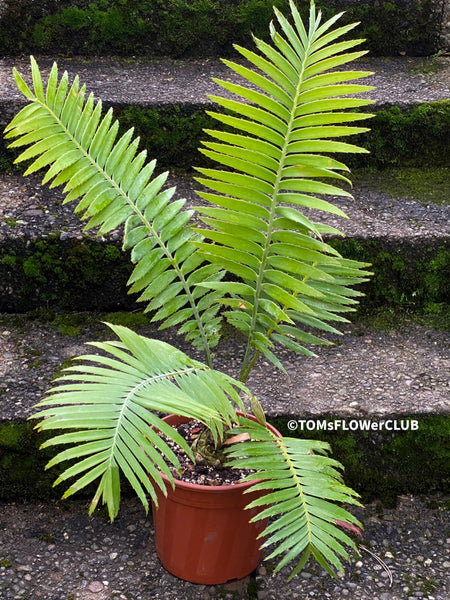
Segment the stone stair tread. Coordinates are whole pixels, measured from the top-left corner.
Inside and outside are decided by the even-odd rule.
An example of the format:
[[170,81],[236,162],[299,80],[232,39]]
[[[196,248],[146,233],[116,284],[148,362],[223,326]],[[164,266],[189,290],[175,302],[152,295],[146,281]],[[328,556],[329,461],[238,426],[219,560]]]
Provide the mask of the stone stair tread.
[[86,502],[72,499],[68,502],[26,503],[0,503],[0,582],[3,600],[15,600],[19,598],[72,598],[76,600],[112,599],[145,600],[152,598],[203,600],[223,598],[246,600],[257,597],[266,600],[282,600],[311,597],[363,600],[402,598],[408,596],[430,600],[448,600],[450,592],[448,576],[450,513],[443,498],[403,496],[395,509],[384,510],[383,514],[375,503],[351,510],[364,524],[364,543],[390,567],[394,586],[389,586],[388,576],[370,555],[363,552],[360,559],[352,557],[343,576],[333,579],[310,564],[291,581],[287,583],[287,568],[275,575],[271,574],[270,561],[259,566],[254,576],[219,586],[196,585],[177,579],[163,569],[157,557],[151,516],[146,517],[141,505],[134,499],[123,499],[119,517],[111,526],[98,512],[88,518]]
[[[425,238],[439,240],[448,240],[450,229],[449,222],[450,206],[439,206],[431,203],[425,204],[409,198],[394,199],[387,193],[369,189],[362,184],[356,183],[352,191],[355,200],[335,196],[331,200],[351,218],[347,219],[332,214],[315,211],[305,211],[313,220],[318,218],[341,231],[348,237],[352,236],[364,239],[381,238],[396,240],[419,240]],[[38,177],[25,177],[15,174],[0,174],[0,244],[7,248],[9,240],[24,238],[28,240],[38,240],[51,234],[60,235],[62,240],[72,237],[81,238],[83,233],[83,224],[78,217],[74,215],[72,205],[62,205],[63,194],[61,188],[53,189],[41,185]],[[177,197],[186,198],[188,208],[200,205],[203,201],[194,193],[200,186],[188,175],[171,175],[168,180],[168,185],[177,185]],[[113,231],[107,237],[111,242],[120,239],[120,231]],[[95,236],[95,232],[91,230],[90,235]]]
[[[281,359],[287,371],[287,376],[263,360],[257,364],[247,383],[252,392],[259,398],[270,416],[291,416],[297,419],[330,415],[341,417],[368,417],[402,415],[450,414],[450,396],[448,392],[448,375],[450,371],[450,358],[448,352],[450,337],[448,333],[411,323],[393,331],[378,331],[358,323],[344,325],[342,329],[344,335],[335,337],[336,346],[315,347],[316,357],[301,356],[285,350],[281,351]],[[75,356],[90,353],[97,350],[84,344],[89,341],[114,338],[113,334],[100,322],[105,320],[105,314],[80,313],[78,331],[72,331],[75,335],[63,335],[57,323],[47,322],[24,315],[0,315],[0,421],[22,420],[30,416],[34,404],[40,400],[51,384],[51,379],[62,363]],[[243,350],[242,345],[237,339],[224,339],[217,349],[215,367],[237,377]],[[194,351],[172,330],[157,331],[156,327],[144,326],[137,330],[144,335],[161,339],[178,347],[190,355],[202,360],[202,356]]]
[[[124,60],[108,57],[94,58],[90,60],[58,57],[58,63],[61,74],[66,68],[71,76],[78,73],[82,82],[87,84],[87,89],[106,104],[147,106],[170,104],[209,104],[207,94],[216,93],[227,94],[211,81],[212,76],[242,82],[240,78],[216,58],[181,60],[164,59],[144,60]],[[375,108],[390,105],[405,106],[449,98],[450,92],[450,56],[424,58],[406,57],[391,58],[377,57],[363,58],[356,64],[341,68],[368,70],[376,73],[365,79],[364,84],[377,86],[374,90],[365,95],[376,101]],[[0,104],[4,113],[13,114],[15,101],[22,99],[11,76],[11,70],[14,65],[23,74],[29,73],[29,58],[0,58]],[[48,73],[54,58],[36,57],[43,73]]]

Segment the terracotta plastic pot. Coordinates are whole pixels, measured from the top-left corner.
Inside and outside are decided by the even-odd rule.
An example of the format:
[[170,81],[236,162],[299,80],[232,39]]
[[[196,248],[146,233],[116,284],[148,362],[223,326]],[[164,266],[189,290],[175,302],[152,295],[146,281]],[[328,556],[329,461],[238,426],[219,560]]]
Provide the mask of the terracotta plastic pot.
[[[179,578],[195,583],[206,584],[218,584],[245,577],[257,567],[263,557],[259,547],[263,541],[256,539],[266,525],[264,519],[250,525],[249,521],[259,510],[243,510],[248,503],[261,494],[242,493],[253,484],[247,483],[219,486],[204,486],[176,480],[174,491],[164,476],[168,493],[166,498],[157,488],[158,510],[153,505],[153,513],[157,553],[165,569]],[[175,415],[170,415],[163,419],[174,427],[189,420]],[[268,425],[272,432],[280,435],[276,429]]]

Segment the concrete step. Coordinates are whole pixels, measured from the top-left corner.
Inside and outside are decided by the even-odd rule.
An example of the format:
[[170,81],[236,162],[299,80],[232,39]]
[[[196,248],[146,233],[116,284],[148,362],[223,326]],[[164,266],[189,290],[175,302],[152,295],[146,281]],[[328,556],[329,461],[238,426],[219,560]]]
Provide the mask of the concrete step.
[[[173,60],[168,58],[152,59],[122,59],[115,57],[93,57],[89,59],[46,56],[35,56],[43,73],[48,73],[55,59],[61,73],[67,69],[71,81],[76,73],[88,88],[108,106],[136,105],[140,106],[189,104],[194,105],[212,105],[206,95],[220,93],[229,97],[233,96],[212,82],[213,77],[239,82],[241,78],[218,59],[212,58]],[[360,96],[375,100],[375,109],[394,104],[403,106],[448,99],[450,80],[450,57],[375,57],[367,56],[339,69],[355,70],[355,63],[359,69],[373,71],[375,75],[365,78],[364,83],[377,88]],[[26,76],[30,76],[29,57],[0,58],[1,105],[15,111],[13,104],[21,105],[24,99],[16,87],[10,71],[15,67]]]
[[313,565],[307,565],[301,574],[288,583],[286,570],[273,576],[273,564],[269,561],[261,564],[251,576],[219,586],[196,585],[177,579],[163,569],[156,554],[151,517],[146,518],[141,506],[135,500],[124,500],[118,520],[111,525],[97,513],[88,518],[86,504],[78,501],[38,504],[17,502],[0,504],[0,587],[2,600],[34,599],[111,600],[148,600],[152,599],[183,600],[280,600],[314,598],[321,600],[399,600],[405,598],[428,600],[448,600],[450,593],[448,573],[450,546],[450,513],[447,499],[443,497],[419,497],[404,496],[395,509],[383,510],[374,503],[364,509],[355,511],[364,525],[364,544],[384,561],[391,571],[393,582],[390,587],[388,575],[370,555],[361,550],[361,557],[352,557],[344,575],[335,580]]
[[[361,322],[346,325],[343,337],[330,338],[334,345],[315,348],[316,357],[299,356],[287,351],[281,352],[281,359],[287,371],[285,376],[263,360],[257,364],[247,384],[261,401],[271,422],[284,434],[323,439],[331,443],[335,455],[346,467],[346,479],[368,500],[380,497],[389,504],[401,493],[426,493],[446,489],[450,481],[450,397],[448,393],[448,376],[450,364],[448,350],[450,338],[448,333],[409,321],[404,321],[389,329],[382,330]],[[33,407],[51,385],[52,378],[76,356],[94,351],[83,345],[88,341],[111,339],[110,331],[100,322],[105,321],[127,324],[146,336],[162,339],[202,360],[202,356],[195,352],[172,330],[158,331],[139,313],[96,314],[92,313],[47,314],[1,315],[0,320],[0,490],[0,500],[30,499],[55,497],[50,485],[57,473],[43,471],[50,454],[37,451],[44,438],[35,433],[27,419],[33,412]],[[237,377],[244,346],[238,335],[229,330],[216,351],[215,368]]]
[[[82,223],[73,214],[71,205],[63,205],[61,189],[52,190],[41,186],[37,177],[24,178],[20,175],[0,175],[0,311],[24,312],[43,305],[58,306],[66,310],[109,310],[135,307],[134,299],[127,296],[126,283],[131,269],[128,255],[121,252],[121,231],[115,231],[105,238],[97,238],[94,233],[82,233]],[[345,241],[333,240],[345,256],[372,263],[375,276],[363,289],[372,307],[389,303],[409,308],[423,308],[424,304],[445,302],[448,294],[449,207],[402,197],[395,199],[385,192],[379,192],[362,182],[356,182],[353,192],[355,201],[336,197],[332,200],[349,215],[350,219],[326,215],[320,218],[343,231],[347,237]],[[169,183],[178,187],[178,197],[186,198],[188,206],[196,206],[200,201],[195,192],[196,187],[191,176],[170,176]]]
[[[217,93],[228,95],[210,80],[214,77],[235,81],[240,79],[217,59],[182,60],[160,59],[123,60],[111,58],[95,58],[88,61],[78,59],[58,58],[61,73],[66,68],[72,77],[76,72],[89,89],[104,102],[105,107],[113,106],[124,127],[136,126],[136,133],[140,135],[143,146],[149,148],[150,156],[158,158],[160,167],[186,169],[201,163],[202,157],[197,151],[204,127],[218,127],[218,123],[206,115],[205,110],[214,107],[206,95]],[[373,85],[377,88],[365,95],[376,102],[368,108],[378,114],[369,124],[372,132],[354,140],[372,151],[370,156],[345,157],[345,162],[355,166],[385,167],[409,164],[418,165],[448,166],[450,159],[450,111],[448,99],[450,95],[450,57],[441,56],[430,58],[399,57],[388,59],[373,57],[359,61],[358,67],[376,73],[365,80],[368,85]],[[29,74],[29,60],[22,58],[2,58],[0,62],[0,128],[4,127],[23,104],[11,75],[12,66],[16,66],[22,74]],[[10,166],[15,155],[0,145],[0,158],[4,166]],[[53,60],[47,57],[38,57],[39,63],[44,73],[48,73]]]
[[[449,333],[409,321],[404,321],[383,330],[361,321],[344,325],[344,336],[329,336],[334,345],[313,347],[316,357],[305,357],[283,350],[280,357],[287,371],[287,377],[264,361],[260,362],[247,383],[264,404],[272,417],[286,416],[314,418],[328,413],[346,417],[422,414],[447,414],[450,410],[450,398],[448,394],[448,376],[450,364],[448,351]],[[50,385],[53,376],[62,363],[82,353],[95,352],[84,344],[91,340],[111,338],[113,334],[101,321],[128,323],[141,334],[161,339],[178,347],[201,360],[202,356],[171,329],[159,331],[143,313],[55,313],[41,310],[41,314],[1,314],[0,319],[1,360],[0,365],[2,400],[0,407],[0,421],[25,420],[32,413],[32,408]],[[229,331],[216,351],[216,368],[237,377],[242,356],[242,339]]]

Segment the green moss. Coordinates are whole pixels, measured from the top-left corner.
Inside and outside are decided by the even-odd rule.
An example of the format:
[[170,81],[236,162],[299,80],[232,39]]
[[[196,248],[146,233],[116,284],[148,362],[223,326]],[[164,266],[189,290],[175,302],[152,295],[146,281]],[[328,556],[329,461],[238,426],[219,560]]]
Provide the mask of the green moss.
[[4,223],[11,227],[11,228],[15,228],[17,225],[17,223],[18,219],[9,217],[6,217],[2,219]]
[[0,276],[7,287],[12,290],[10,298],[4,295],[0,302],[0,310],[6,311],[25,312],[39,305],[58,306],[67,310],[83,310],[86,305],[104,310],[117,306],[132,307],[133,301],[127,296],[126,284],[132,268],[128,254],[121,251],[120,245],[100,243],[86,236],[81,240],[70,240],[60,241],[58,233],[41,240],[25,244],[19,239],[9,245],[8,252],[0,258]]
[[[56,468],[49,471],[45,470],[45,465],[61,449],[56,447],[41,449],[41,444],[51,436],[47,433],[38,433],[34,428],[36,422],[0,422],[0,501],[9,501],[18,499],[31,501],[56,499],[61,497],[63,490],[52,487],[57,475],[70,466],[71,462],[64,462]],[[86,492],[86,496],[92,495],[95,491],[91,485]]]
[[82,312],[84,313],[71,313],[55,314],[53,318],[50,322],[62,335],[75,336],[79,335],[84,327],[91,325],[97,322],[97,320],[95,316],[91,314]]
[[[394,432],[388,431],[321,431],[313,430],[292,432],[287,429],[288,417],[269,419],[281,433],[292,437],[317,438],[330,443],[333,449],[333,456],[344,465],[346,483],[360,493],[364,502],[379,500],[385,506],[393,506],[399,494],[427,494],[446,491],[450,483],[450,418],[446,416],[413,416],[396,418],[401,424],[417,420],[419,429]],[[57,451],[49,449],[39,452],[39,447],[46,437],[41,434],[37,434],[29,423],[0,424],[0,500],[27,499],[40,500],[59,497],[63,490],[54,490],[51,485],[57,475],[56,470],[44,471],[44,465]],[[69,465],[64,464],[57,468],[60,472]],[[84,493],[88,496],[93,492],[91,488]],[[130,493],[125,486],[124,493]],[[395,419],[395,416],[384,417]],[[327,420],[335,420],[334,416]]]
[[[44,1],[37,4],[31,0],[22,0],[8,6],[0,25],[0,50],[4,53],[20,53],[33,52],[82,54],[155,55],[184,56],[189,55],[230,54],[232,42],[247,43],[251,32],[262,39],[267,39],[269,21],[273,18],[272,4],[286,14],[288,7],[287,0],[192,0],[101,0],[69,2],[63,0],[56,7],[54,2]],[[422,0],[410,6],[393,2],[350,2],[342,4],[342,0],[318,0],[317,4],[327,18],[342,10],[346,10],[341,24],[360,21],[359,33],[374,54],[397,55],[401,52],[416,54],[432,54],[438,50],[438,39],[441,24],[439,14],[431,9],[431,0]],[[307,15],[309,0],[299,0],[297,4],[302,15]]]
[[441,167],[447,167],[450,163],[450,146],[448,142],[450,135],[450,101],[442,100],[423,104],[404,110],[395,106],[377,112],[367,125],[372,129],[363,135],[357,135],[352,138],[353,143],[365,147],[371,154],[365,155],[347,156],[343,157],[344,162],[353,168],[363,167],[374,169],[385,169],[391,167],[414,167],[418,168],[427,167],[434,169]]
[[430,302],[425,305],[421,313],[414,315],[414,320],[418,323],[434,329],[441,329],[445,331],[450,331],[450,305],[447,303],[436,303]]
[[[429,55],[437,52],[440,27],[440,15],[433,9],[431,0],[421,0],[421,2],[409,3],[399,3],[394,1],[372,2],[356,2],[351,6],[345,7],[346,13],[342,19],[346,22],[362,22],[358,29],[362,38],[366,40],[365,45],[370,49],[371,53],[386,56],[397,56],[401,53],[416,55]],[[324,7],[324,11],[328,12],[342,10],[342,2],[338,0],[319,0],[317,4]],[[394,30],[396,35],[391,35]]]
[[411,168],[384,169],[380,171],[370,170],[364,170],[354,171],[355,180],[360,186],[386,193],[395,198],[408,198],[416,200],[425,205],[432,203],[438,205],[446,205],[450,203],[450,169],[445,167],[437,168]]
[[36,368],[42,365],[42,361],[41,360],[37,360],[30,363],[29,362],[28,367],[31,368]]
[[11,568],[12,566],[12,561],[6,558],[0,558],[0,568]]
[[0,488],[0,500],[5,501],[18,498],[30,499],[35,498],[45,498],[56,497],[51,487],[51,478],[44,470],[45,464],[49,459],[50,455],[48,451],[39,452],[39,447],[44,438],[37,434],[30,423],[18,422],[5,422],[0,424],[0,480],[2,484]]
[[[8,25],[17,28],[19,37],[16,41],[21,51],[32,48],[47,52],[69,52],[77,54],[99,54],[112,53],[120,55],[134,54],[162,54],[176,57],[184,55],[198,55],[205,51],[215,52],[229,48],[232,42],[249,36],[250,30],[266,34],[268,21],[273,17],[272,4],[285,9],[287,5],[286,0],[244,0],[232,3],[222,0],[193,0],[188,3],[183,0],[171,0],[167,2],[160,0],[97,0],[80,6],[63,6],[55,12],[45,11],[43,16],[35,11],[34,18],[26,22],[26,36],[18,27],[15,19],[7,19]],[[3,45],[15,52],[11,42],[5,41]]]
[[247,586],[247,600],[258,600],[258,585],[256,581],[256,579],[251,579]]
[[377,331],[397,331],[405,328],[414,323],[433,329],[445,331],[450,331],[450,305],[446,303],[428,303],[423,306],[422,310],[413,312],[407,311],[403,311],[397,308],[387,307],[382,307],[368,311],[360,311],[357,322],[364,327],[369,327]]
[[52,377],[52,381],[54,381],[63,375],[64,370],[70,367],[81,363],[81,361],[78,361],[73,358],[69,358],[62,362],[54,372]]
[[[368,124],[370,132],[353,138],[354,143],[363,146],[369,150],[370,154],[345,155],[340,158],[353,169],[360,168],[380,169],[413,167],[417,170],[399,172],[399,185],[407,186],[408,191],[414,188],[429,192],[429,186],[438,182],[439,186],[433,194],[433,198],[443,198],[448,190],[448,180],[445,176],[450,160],[450,148],[448,142],[450,135],[450,100],[427,103],[405,110],[395,106],[388,109],[378,111]],[[151,155],[158,157],[158,167],[179,170],[189,170],[194,165],[204,164],[205,158],[197,151],[201,141],[206,138],[203,129],[212,128],[222,128],[220,124],[206,114],[204,106],[175,106],[148,109],[129,107],[118,113],[124,131],[133,125],[141,139],[141,145],[151,151]],[[427,180],[422,179],[419,169],[427,167]]]
[[365,295],[360,301],[359,314],[365,314],[381,307],[404,310],[414,313],[424,314],[432,307],[442,306],[442,314],[446,312],[444,307],[447,303],[450,296],[450,250],[447,244],[430,240],[421,239],[419,243],[408,246],[399,246],[394,242],[351,238],[343,240],[337,239],[330,240],[330,244],[341,252],[344,256],[371,264],[370,270],[374,273],[370,281],[360,286]]
[[434,75],[444,71],[447,69],[447,65],[439,60],[443,53],[444,52],[440,51],[435,54],[434,56],[428,57],[418,61],[414,66],[411,66],[410,71],[412,75],[417,77]]
[[408,573],[403,574],[404,583],[408,585],[407,597],[414,595],[418,591],[423,595],[433,594],[437,589],[438,586],[436,580],[426,577],[411,575]]
[[[440,196],[445,195],[449,183],[441,181],[450,162],[450,101],[444,100],[422,104],[405,110],[395,106],[380,111],[367,123],[371,131],[353,137],[352,142],[368,149],[371,154],[361,154],[337,156],[353,170],[358,169],[384,170],[392,168],[428,169],[428,184],[439,183]],[[150,156],[158,158],[158,168],[176,171],[190,171],[193,165],[204,167],[206,159],[198,150],[201,141],[207,137],[203,130],[209,128],[221,129],[222,125],[205,113],[209,106],[189,104],[145,108],[133,106],[115,110],[115,114],[120,120],[122,132],[131,127],[135,127],[135,133],[141,137],[141,148],[147,148]],[[411,170],[402,172],[399,176],[399,184],[416,189],[420,183],[422,191],[427,189],[426,181],[420,181],[420,172]],[[5,162],[5,169],[10,170],[15,154],[2,146],[0,142],[0,152]],[[34,272],[39,267],[31,262],[27,268]],[[412,178],[412,184],[406,183]]]
[[120,311],[106,314],[102,319],[102,321],[116,325],[121,325],[132,329],[136,329],[136,328],[150,325],[151,321],[151,317],[147,314],[145,314],[141,311],[137,311],[129,312]]
[[157,157],[159,169],[182,170],[186,171],[191,170],[193,165],[205,162],[203,157],[198,150],[200,142],[206,135],[202,132],[206,128],[216,128],[217,121],[205,114],[205,107],[193,105],[185,106],[172,105],[168,107],[145,109],[138,107],[129,107],[116,113],[120,120],[122,132],[134,126],[136,134],[141,137],[141,146],[150,150],[152,156]]
[[1,258],[0,263],[1,265],[15,269],[20,263],[20,257],[19,257],[14,254],[7,254]]
[[0,448],[7,448],[11,450],[21,450],[25,441],[28,439],[29,430],[25,428],[19,426],[15,423],[7,422],[0,425]]
[[[61,243],[58,236],[50,237],[45,240],[9,249],[9,253],[0,260],[0,276],[11,292],[9,297],[4,295],[0,300],[0,311],[26,312],[38,306],[55,307],[69,311],[83,311],[87,305],[93,310],[129,309],[137,307],[134,299],[127,294],[127,282],[132,266],[126,253],[122,253],[117,246],[102,244],[87,238],[81,241],[75,240],[68,243]],[[436,318],[447,315],[446,306],[450,292],[450,250],[447,244],[431,239],[400,246],[393,241],[351,238],[330,240],[330,244],[339,250],[344,256],[371,264],[374,275],[370,281],[359,287],[366,295],[360,300],[359,315],[384,307],[395,310],[401,310]],[[77,318],[75,322],[66,320],[58,324],[62,333],[76,336],[83,321]]]

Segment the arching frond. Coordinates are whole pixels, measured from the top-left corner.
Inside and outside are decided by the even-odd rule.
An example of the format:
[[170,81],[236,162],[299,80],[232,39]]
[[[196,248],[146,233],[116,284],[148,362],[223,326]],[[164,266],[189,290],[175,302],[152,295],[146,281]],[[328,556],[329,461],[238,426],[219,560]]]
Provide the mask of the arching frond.
[[[209,190],[198,194],[211,205],[198,209],[207,228],[200,231],[209,240],[197,243],[200,253],[213,264],[222,264],[246,284],[225,301],[229,321],[247,335],[249,340],[241,376],[244,381],[257,355],[261,353],[281,367],[272,350],[276,342],[298,352],[310,354],[304,343],[321,343],[321,339],[302,330],[301,325],[330,331],[330,322],[346,320],[340,315],[352,310],[360,294],[349,287],[366,280],[369,274],[362,263],[347,260],[324,241],[323,234],[333,230],[316,220],[320,212],[346,217],[339,207],[323,197],[327,196],[352,198],[342,184],[349,185],[348,167],[328,155],[336,153],[362,152],[366,150],[338,140],[368,130],[353,123],[372,115],[346,110],[363,107],[371,101],[352,97],[373,88],[349,82],[371,75],[366,71],[337,70],[340,66],[362,56],[365,52],[347,52],[363,40],[333,42],[352,29],[354,24],[329,31],[339,15],[322,24],[320,15],[312,5],[308,32],[291,0],[291,23],[276,9],[276,17],[281,33],[271,26],[272,45],[255,38],[258,53],[236,46],[237,51],[247,60],[248,66],[228,60],[224,61],[242,79],[242,85],[221,80],[215,81],[233,95],[233,99],[211,96],[225,111],[208,113],[235,132],[206,130],[214,141],[204,141],[202,152],[222,168],[198,168],[202,176],[196,179]],[[225,291],[225,286],[218,283],[214,289]]]
[[143,337],[122,326],[109,325],[121,341],[92,343],[102,353],[77,357],[81,364],[67,368],[46,397],[38,404],[33,419],[41,419],[38,430],[62,432],[43,443],[44,447],[70,443],[71,448],[58,453],[48,464],[47,468],[68,460],[79,459],[59,476],[55,484],[77,477],[63,496],[67,497],[94,481],[100,479],[91,507],[92,513],[101,497],[106,504],[112,521],[117,514],[120,502],[120,471],[126,477],[147,510],[148,506],[147,493],[157,505],[155,486],[166,492],[161,472],[173,483],[173,476],[168,466],[168,461],[178,468],[178,459],[170,447],[154,430],[161,431],[178,444],[193,459],[192,450],[176,430],[163,422],[159,415],[172,413],[196,419],[206,424],[218,443],[223,437],[224,427],[236,422],[236,408],[243,408],[238,391],[244,387],[222,373],[213,370],[164,342]]
[[343,466],[328,456],[329,445],[321,441],[278,437],[264,426],[243,417],[238,432],[248,434],[252,440],[227,448],[232,467],[256,469],[257,473],[247,477],[247,481],[257,477],[260,481],[253,485],[248,491],[265,491],[264,495],[248,504],[247,508],[260,507],[260,511],[252,521],[270,518],[270,522],[260,536],[264,540],[262,547],[275,545],[275,549],[267,556],[267,560],[277,558],[276,572],[293,561],[297,561],[290,578],[299,572],[311,556],[330,574],[343,570],[342,561],[350,559],[345,546],[356,550],[353,540],[338,526],[338,522],[361,526],[358,520],[340,505],[345,504],[359,505],[356,494],[343,483],[340,471]]
[[198,268],[202,261],[191,242],[202,238],[188,226],[193,212],[184,209],[185,200],[171,201],[176,188],[163,189],[168,173],[163,173],[154,177],[156,160],[146,163],[146,150],[138,152],[139,138],[133,138],[133,129],[129,129],[116,141],[119,124],[113,118],[112,108],[103,115],[101,101],[95,102],[92,94],[86,97],[86,87],[81,85],[77,76],[70,87],[67,72],[59,79],[56,63],[52,68],[45,86],[36,61],[31,57],[33,92],[15,69],[15,83],[30,103],[17,114],[6,129],[6,138],[14,140],[9,147],[27,147],[16,161],[33,160],[24,174],[46,169],[43,181],[51,186],[64,185],[65,203],[77,200],[75,212],[87,221],[86,229],[96,227],[100,236],[120,226],[125,225],[124,248],[131,249],[131,258],[136,265],[130,279],[131,292],[140,293],[139,300],[148,302],[147,310],[155,312],[154,319],[166,327],[186,321],[184,334],[196,346],[205,351],[210,363],[209,350],[219,340],[220,320],[217,314],[220,307],[215,301],[218,294],[208,294],[206,289],[194,289],[193,284],[223,277],[221,267],[210,265],[203,270]]

